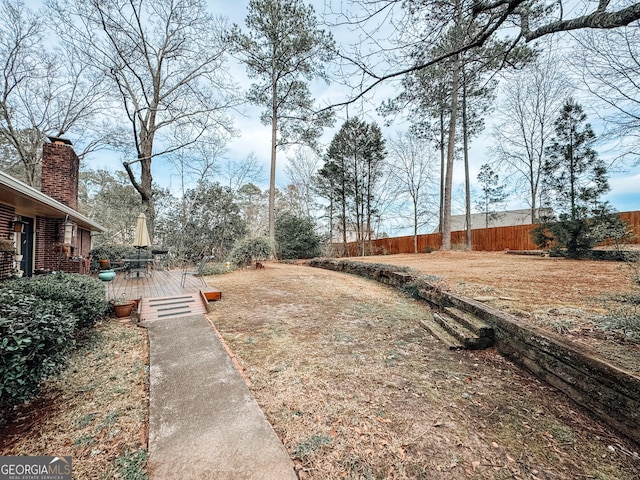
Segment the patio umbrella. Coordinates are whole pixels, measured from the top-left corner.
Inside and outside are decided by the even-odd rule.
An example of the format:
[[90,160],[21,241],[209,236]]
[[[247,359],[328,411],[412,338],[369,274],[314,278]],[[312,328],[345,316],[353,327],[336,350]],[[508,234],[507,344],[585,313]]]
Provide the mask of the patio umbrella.
[[[136,227],[134,240],[132,245],[137,249],[138,255],[138,262],[140,258],[140,250],[143,248],[148,248],[151,244],[151,243],[146,224],[146,217],[144,213],[140,213],[138,217]],[[135,268],[140,269],[139,261]],[[139,279],[139,269],[136,275]]]
[[146,217],[144,213],[140,213],[138,217],[137,222],[133,246],[137,248],[143,248],[150,247],[151,243],[146,223]]

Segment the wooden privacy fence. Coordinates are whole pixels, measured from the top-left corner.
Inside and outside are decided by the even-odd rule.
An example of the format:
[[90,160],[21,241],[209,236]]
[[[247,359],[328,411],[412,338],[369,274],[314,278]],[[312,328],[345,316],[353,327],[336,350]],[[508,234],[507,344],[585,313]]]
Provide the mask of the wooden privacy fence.
[[[472,249],[476,251],[530,250],[538,250],[537,246],[532,242],[530,232],[538,224],[530,224],[504,227],[496,227],[481,229],[472,229],[471,233],[472,241]],[[385,254],[414,253],[414,237],[412,235],[397,237],[376,239],[371,241],[370,253],[374,255]],[[633,234],[631,243],[640,243],[640,211],[619,212],[620,219],[628,224]],[[441,233],[418,235],[418,252],[422,253],[432,250],[439,250],[441,246]],[[466,246],[466,230],[451,232],[451,239],[452,246],[460,245]],[[359,256],[359,250],[356,242],[348,242],[349,256]],[[339,247],[336,245],[335,251],[340,251]]]

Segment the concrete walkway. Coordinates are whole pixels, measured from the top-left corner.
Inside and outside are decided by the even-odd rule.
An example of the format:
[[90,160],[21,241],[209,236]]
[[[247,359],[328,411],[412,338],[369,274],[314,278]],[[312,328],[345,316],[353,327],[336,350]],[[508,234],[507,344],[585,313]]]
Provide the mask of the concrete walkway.
[[294,466],[286,450],[276,435],[204,315],[185,316],[146,321],[142,325],[148,328],[150,347],[150,410],[148,471],[151,480],[215,479],[295,480]]

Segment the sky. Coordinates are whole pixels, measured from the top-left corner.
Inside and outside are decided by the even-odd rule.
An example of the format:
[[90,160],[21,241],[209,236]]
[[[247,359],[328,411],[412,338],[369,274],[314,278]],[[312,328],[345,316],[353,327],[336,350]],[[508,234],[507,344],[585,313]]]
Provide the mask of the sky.
[[[247,117],[236,117],[237,125],[242,133],[240,137],[232,141],[229,145],[228,155],[232,158],[244,158],[253,151],[259,160],[265,165],[265,175],[268,171],[269,161],[270,129],[259,122],[259,108],[247,108]],[[611,191],[604,197],[620,212],[640,209],[640,166],[621,172],[610,172],[610,181]],[[374,95],[369,101],[354,104],[351,108],[351,114],[362,115],[362,107],[366,112],[367,121],[375,121],[383,127],[385,120],[376,113],[375,109],[382,101],[392,97],[396,91],[393,84],[383,84],[374,90]],[[491,160],[488,149],[491,142],[491,118],[487,118],[487,127],[481,136],[471,143],[471,180],[473,185],[481,165]],[[227,17],[244,28],[244,18],[247,12],[248,0],[239,0],[232,2],[224,0],[209,0],[211,11]],[[319,102],[339,102],[345,100],[348,94],[343,88],[316,84],[316,91],[322,91]],[[344,109],[337,112],[337,120],[334,128],[326,130],[321,140],[326,146],[347,116]],[[284,187],[288,181],[284,173],[287,154],[280,152],[278,158],[277,186]],[[462,190],[464,182],[464,175],[462,164],[457,162],[455,166],[454,182],[458,185],[452,191]],[[396,123],[382,129],[386,135],[393,135],[398,131],[405,130],[409,124]],[[597,136],[602,123],[598,122],[594,111],[589,112],[589,103],[584,106]],[[513,196],[509,201],[508,208],[526,208],[526,202]],[[325,0],[316,0],[312,2],[319,13],[325,12]],[[349,37],[348,31],[333,33],[338,41]],[[600,151],[600,155],[606,158],[614,156],[614,152]],[[243,75],[243,66],[235,66],[238,75]]]
[[[229,142],[226,153],[223,159],[242,160],[253,154],[263,167],[264,174],[260,186],[264,189],[268,188],[268,177],[270,158],[270,127],[261,124],[259,118],[261,109],[248,105],[243,109],[244,115],[235,114],[235,127],[240,131],[240,135]],[[383,127],[384,135],[389,136],[408,127],[407,123],[397,122],[387,127],[383,126],[386,119],[379,117],[375,109],[384,100],[392,97],[396,91],[395,85],[388,83],[377,87],[368,99],[352,104],[348,110],[342,109],[336,112],[335,128],[326,129],[320,143],[327,145],[346,118],[347,114],[359,116],[369,122],[374,121]],[[619,212],[640,209],[640,166],[623,171],[610,172],[610,181],[611,191],[606,197]],[[481,165],[491,160],[488,148],[491,143],[491,116],[482,135],[472,141],[470,159],[472,184],[474,184]],[[244,28],[244,19],[247,13],[248,0],[207,0],[211,13],[225,17]],[[346,100],[349,94],[344,88],[336,84],[327,85],[321,82],[314,82],[312,92],[316,97],[318,104],[334,103]],[[154,179],[163,186],[175,189],[176,179],[168,164],[157,159],[153,166]],[[101,168],[122,169],[119,157],[109,152],[102,152],[87,160],[87,167],[92,168]],[[276,184],[278,188],[283,188],[289,183],[284,172],[289,152],[279,151],[277,167]],[[232,75],[241,86],[246,87],[250,85],[244,66],[231,62],[230,67]],[[455,162],[453,195],[462,191],[463,181],[463,168],[461,162]],[[354,34],[344,29],[332,32],[339,43],[353,41]],[[311,0],[317,13],[322,14],[332,0]],[[526,208],[526,202],[516,197],[511,197],[507,208]],[[596,135],[600,134],[594,112],[589,110],[590,106],[587,102],[584,106],[593,124]],[[31,0],[26,3],[32,8],[36,8],[40,1]],[[600,152],[605,158],[613,156],[614,152]],[[346,5],[345,1],[333,0],[334,5]],[[454,206],[463,204],[461,200],[454,201]]]

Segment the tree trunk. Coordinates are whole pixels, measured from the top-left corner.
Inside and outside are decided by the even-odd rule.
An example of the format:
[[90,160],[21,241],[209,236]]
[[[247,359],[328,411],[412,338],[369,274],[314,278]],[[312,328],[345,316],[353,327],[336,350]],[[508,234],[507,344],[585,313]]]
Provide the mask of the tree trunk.
[[444,143],[445,139],[444,118],[444,111],[443,106],[440,111],[440,155],[441,159],[440,172],[440,191],[439,214],[439,221],[438,228],[440,234],[443,230],[444,214],[444,206],[445,184],[445,147]]
[[459,82],[460,60],[457,54],[453,60],[451,101],[448,144],[447,153],[447,160],[444,190],[444,201],[442,231],[442,239],[441,250],[451,250],[451,218],[453,171],[455,155],[455,142],[458,94]]
[[155,211],[154,207],[152,185],[153,181],[151,168],[152,162],[153,136],[146,133],[146,129],[141,128],[137,162],[139,162],[141,167],[140,180],[137,179],[130,162],[124,162],[124,166],[132,185],[140,195],[141,199],[142,213],[145,213],[148,229],[152,242],[155,228]]
[[275,245],[275,188],[277,145],[277,119],[278,111],[277,104],[278,100],[277,93],[277,85],[275,79],[272,82],[272,98],[271,139],[271,155],[270,176],[269,199],[269,210],[268,214],[269,230],[269,237],[272,243]]
[[373,160],[370,156],[367,161],[367,177],[366,200],[366,227],[367,246],[370,256],[372,253],[371,223],[372,211],[371,201],[372,197],[372,164]]
[[150,156],[141,162],[141,187],[140,191],[142,202],[142,209],[145,214],[150,237],[153,239],[155,228],[155,218],[156,218],[153,200],[152,184],[151,161]]
[[470,183],[469,160],[468,144],[467,105],[467,88],[465,76],[463,72],[463,87],[462,110],[463,134],[463,150],[465,174],[465,203],[466,225],[466,246],[467,250],[472,250],[471,213],[471,200]]
[[529,161],[530,166],[529,173],[531,180],[530,186],[531,190],[530,189],[531,199],[531,223],[533,224],[539,221],[536,214],[536,200],[537,192],[535,187],[534,178],[534,174],[532,166],[533,166],[533,161]]
[[347,239],[347,208],[346,187],[343,176],[342,190],[341,194],[342,222],[343,245],[345,257],[350,255]]
[[414,213],[414,233],[413,231],[414,237],[414,253],[418,253],[418,207],[417,202],[418,201],[414,200]]

